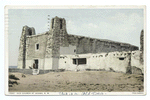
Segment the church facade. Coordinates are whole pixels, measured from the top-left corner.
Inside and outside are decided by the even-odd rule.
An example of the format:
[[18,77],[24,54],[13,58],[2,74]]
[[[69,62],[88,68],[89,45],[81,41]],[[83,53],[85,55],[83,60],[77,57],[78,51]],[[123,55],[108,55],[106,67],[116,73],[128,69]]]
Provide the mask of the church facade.
[[[35,33],[35,29],[32,27],[24,26],[22,30],[22,34],[20,40],[19,52],[18,61],[18,68],[23,69],[28,69],[33,66],[34,63],[36,68],[36,69],[43,70],[48,70],[65,69],[69,70],[80,69],[100,69],[102,65],[102,70],[106,66],[111,66],[111,65],[115,66],[117,65],[113,65],[114,60],[119,67],[121,65],[125,67],[120,71],[122,71],[127,67],[130,62],[132,53],[139,49],[138,47],[130,44],[124,43],[108,40],[92,38],[88,37],[69,34],[67,33],[66,26],[66,22],[64,18],[60,18],[56,16],[56,17],[51,20],[50,30],[44,33],[36,35]],[[99,65],[95,64],[100,61]],[[62,60],[66,57],[67,60]],[[80,65],[83,67],[76,67]],[[116,69],[119,71],[120,67]],[[95,68],[93,64],[97,65],[95,66]]]

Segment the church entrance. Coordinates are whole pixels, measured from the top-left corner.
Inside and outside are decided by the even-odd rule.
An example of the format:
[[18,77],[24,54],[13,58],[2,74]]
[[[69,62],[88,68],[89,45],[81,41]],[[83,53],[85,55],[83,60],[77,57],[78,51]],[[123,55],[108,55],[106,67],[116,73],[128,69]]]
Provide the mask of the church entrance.
[[34,61],[35,65],[35,69],[38,69],[38,59],[35,59]]

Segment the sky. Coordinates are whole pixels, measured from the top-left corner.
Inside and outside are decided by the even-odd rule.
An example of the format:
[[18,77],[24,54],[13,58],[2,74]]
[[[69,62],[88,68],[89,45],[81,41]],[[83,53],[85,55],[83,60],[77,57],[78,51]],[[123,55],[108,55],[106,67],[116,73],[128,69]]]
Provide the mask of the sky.
[[102,39],[107,39],[115,41],[128,43],[136,46],[140,47],[140,33],[143,28],[144,30],[144,10],[142,9],[137,9],[133,8],[135,9],[9,9],[8,12],[8,39],[9,59],[9,66],[17,66],[18,55],[20,39],[22,31],[22,27],[26,25],[30,27],[34,27],[37,35],[38,34],[43,33],[43,32],[48,31],[49,26],[48,19],[48,15],[50,15],[50,19],[51,19],[56,16],[66,19],[66,23],[67,29],[68,34],[71,34],[84,36]]

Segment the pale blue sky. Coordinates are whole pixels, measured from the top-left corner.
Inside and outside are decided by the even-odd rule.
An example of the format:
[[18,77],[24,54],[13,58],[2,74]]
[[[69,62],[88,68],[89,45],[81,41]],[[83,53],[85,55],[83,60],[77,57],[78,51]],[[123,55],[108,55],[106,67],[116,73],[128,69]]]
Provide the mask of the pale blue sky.
[[133,45],[140,46],[140,33],[141,31],[144,27],[144,13],[143,9],[31,9],[17,9],[19,10],[13,9],[9,9],[11,10],[8,10],[8,26],[9,46],[9,65],[11,66],[15,66],[17,65],[20,36],[21,36],[22,28],[24,25],[28,25],[29,27],[33,27],[35,28],[36,34],[42,33],[49,30],[48,29],[47,16],[50,15],[50,19],[56,16],[61,17],[66,19],[67,30],[68,34],[82,35],[85,36],[103,39],[107,39],[122,42],[129,43]]

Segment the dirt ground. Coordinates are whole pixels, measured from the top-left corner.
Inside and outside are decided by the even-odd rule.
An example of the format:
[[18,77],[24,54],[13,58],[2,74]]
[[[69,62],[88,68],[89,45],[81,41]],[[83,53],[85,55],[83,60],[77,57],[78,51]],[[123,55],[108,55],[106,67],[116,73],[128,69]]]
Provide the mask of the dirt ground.
[[143,80],[144,82],[143,75],[126,74],[122,73],[109,72],[101,71],[80,71],[78,72],[67,71],[63,72],[53,72],[45,74],[37,75],[25,75],[25,77],[22,77],[22,73],[8,73],[14,75],[21,80],[16,80],[17,84],[13,84],[9,89],[10,92],[136,92],[134,91],[142,92],[144,91]]

